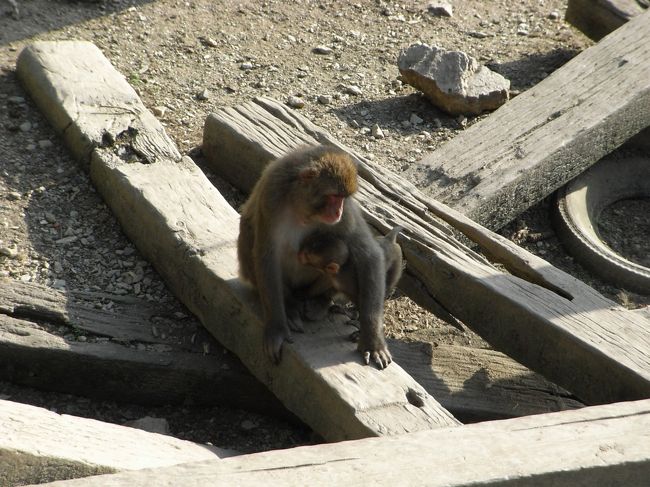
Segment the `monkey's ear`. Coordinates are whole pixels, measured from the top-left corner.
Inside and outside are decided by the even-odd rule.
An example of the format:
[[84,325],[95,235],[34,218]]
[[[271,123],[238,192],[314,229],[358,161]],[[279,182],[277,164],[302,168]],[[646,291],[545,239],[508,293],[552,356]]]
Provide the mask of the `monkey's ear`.
[[302,182],[309,182],[315,179],[320,175],[320,171],[316,168],[312,167],[308,167],[303,169],[299,172],[299,180]]

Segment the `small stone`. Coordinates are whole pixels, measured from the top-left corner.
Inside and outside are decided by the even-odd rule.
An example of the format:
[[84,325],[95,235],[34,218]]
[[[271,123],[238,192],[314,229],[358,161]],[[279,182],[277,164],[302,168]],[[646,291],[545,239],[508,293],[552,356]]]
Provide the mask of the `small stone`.
[[218,45],[217,41],[212,38],[208,37],[206,38],[201,38],[202,43],[207,46],[210,47],[218,47]]
[[2,255],[13,259],[17,257],[18,255],[18,251],[17,247],[0,246],[0,255]]
[[66,281],[62,279],[55,279],[52,284],[52,287],[55,289],[65,289],[66,287]]
[[327,105],[331,104],[332,100],[332,97],[328,95],[321,95],[319,96],[318,97],[318,101],[320,104]]
[[55,244],[60,245],[65,245],[67,244],[76,242],[79,238],[75,235],[71,235],[71,236],[64,237],[55,241]]
[[358,96],[362,94],[362,90],[359,86],[355,85],[349,85],[345,86],[345,92],[349,94],[354,96]]
[[250,62],[245,62],[240,65],[240,69],[245,70],[249,70],[253,69],[253,64]]
[[552,20],[557,20],[561,17],[560,16],[559,12],[554,10],[555,11],[551,11],[548,15],[548,18]]
[[423,122],[423,119],[418,116],[417,114],[413,113],[412,113],[409,120],[413,125],[417,125]]
[[20,200],[22,197],[21,193],[15,191],[11,191],[7,193],[7,199],[13,201]]
[[256,428],[257,426],[253,421],[246,419],[248,420],[244,420],[241,424],[242,429],[246,430],[248,431]]
[[205,101],[209,99],[210,97],[210,92],[207,88],[196,94],[196,98],[201,101]]
[[306,105],[303,99],[299,97],[293,95],[288,97],[287,102],[288,105],[293,108],[302,108]]
[[24,274],[20,276],[19,280],[22,282],[29,282],[33,279],[32,278],[29,274]]
[[8,101],[15,104],[24,104],[26,100],[25,99],[25,98],[18,96],[12,96],[8,98]]
[[49,212],[45,212],[44,216],[46,221],[49,223],[55,223],[57,220],[56,216],[53,213]]
[[467,125],[467,119],[464,115],[460,115],[457,117],[457,121],[459,125],[463,128]]
[[87,337],[83,335],[81,335],[77,337],[77,341],[80,342],[87,342]]
[[527,36],[529,35],[529,25],[525,23],[521,23],[518,25],[517,32],[518,35]]
[[26,121],[28,122],[23,122],[19,127],[22,132],[27,132],[31,130],[32,129],[32,125],[31,122],[30,122]]
[[60,261],[55,261],[54,266],[53,265],[55,274],[59,274],[63,272],[63,267]]
[[39,139],[38,144],[41,149],[45,149],[50,148],[54,145],[53,144],[50,140],[44,139],[45,140],[40,140]]
[[446,17],[453,17],[453,11],[452,6],[448,3],[433,2],[429,2],[427,6],[427,12],[433,16]]
[[313,48],[312,52],[316,54],[325,55],[331,54],[333,51],[333,49],[327,46],[321,45],[320,45]]
[[157,117],[164,117],[166,113],[167,109],[167,107],[163,106],[156,106],[152,108],[152,110],[153,114]]
[[374,124],[371,129],[371,133],[374,137],[379,139],[383,139],[385,136],[382,130],[378,124]]

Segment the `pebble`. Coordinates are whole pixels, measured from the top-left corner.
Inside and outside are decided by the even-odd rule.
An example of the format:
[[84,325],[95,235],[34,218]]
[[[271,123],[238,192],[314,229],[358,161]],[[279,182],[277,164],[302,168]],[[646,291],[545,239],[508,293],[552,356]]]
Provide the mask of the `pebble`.
[[555,11],[551,11],[548,15],[548,18],[552,20],[557,20],[561,17],[560,16],[559,12],[554,10]]
[[242,421],[241,425],[242,429],[247,430],[251,430],[256,428],[258,426],[252,421],[247,419],[247,420]]
[[56,216],[53,213],[49,212],[45,212],[44,216],[47,223],[55,223],[57,220]]
[[423,122],[423,119],[418,116],[417,114],[413,113],[412,113],[410,117],[410,123],[414,125],[417,125]]
[[295,96],[289,96],[287,100],[287,103],[290,107],[295,108],[302,108],[306,105],[303,99],[299,97]]
[[39,140],[38,143],[39,147],[43,149],[51,148],[53,145],[53,144],[50,140],[44,139],[43,140]]
[[430,2],[427,6],[427,12],[433,16],[446,17],[453,17],[453,11],[452,6],[448,3]]
[[525,23],[520,23],[518,26],[517,33],[518,35],[527,36],[529,35],[529,25]]
[[15,104],[21,104],[25,103],[25,98],[18,96],[12,96],[8,98],[8,101]]
[[328,95],[321,95],[319,96],[318,97],[318,102],[323,105],[327,105],[331,104],[332,100],[332,97]]
[[205,89],[200,92],[196,94],[196,98],[201,101],[205,101],[209,99],[210,97],[210,91],[207,89]]
[[374,137],[379,139],[383,139],[385,136],[382,130],[378,124],[374,124],[371,129],[371,133]]
[[249,70],[253,69],[253,64],[250,62],[245,62],[240,65],[240,69],[245,70]]
[[327,46],[321,45],[320,45],[313,48],[312,52],[316,54],[325,55],[331,54],[333,51],[333,49]]
[[22,132],[27,132],[31,130],[32,129],[32,125],[31,122],[30,122],[26,121],[28,122],[23,122],[19,127]]
[[349,85],[345,86],[345,92],[349,94],[354,96],[358,96],[362,94],[362,90],[359,86],[355,85]]
[[212,38],[208,37],[206,38],[202,38],[203,43],[208,46],[211,47],[218,47],[218,45],[217,41]]
[[2,255],[13,259],[17,257],[18,255],[18,251],[17,247],[13,247],[4,246],[0,247],[0,255]]
[[59,245],[63,245],[76,242],[79,238],[75,235],[70,235],[57,240],[55,240],[55,244]]
[[8,200],[13,201],[20,200],[22,197],[21,193],[14,191],[9,191],[6,196]]
[[157,117],[164,117],[166,113],[167,109],[167,107],[163,106],[156,106],[152,108],[152,110],[153,114]]

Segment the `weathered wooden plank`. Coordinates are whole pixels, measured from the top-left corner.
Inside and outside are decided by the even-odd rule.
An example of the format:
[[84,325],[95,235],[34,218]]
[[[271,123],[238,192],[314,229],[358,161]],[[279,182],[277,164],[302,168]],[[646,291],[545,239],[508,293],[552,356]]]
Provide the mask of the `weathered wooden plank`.
[[186,462],[194,462],[231,456],[234,452],[207,445],[202,445],[168,436],[151,433],[136,429],[84,418],[58,414],[45,409],[4,400],[0,400],[0,485],[8,486],[47,482],[121,471],[164,467]]
[[644,9],[640,3],[636,0],[569,0],[565,16],[566,20],[596,42],[627,22],[633,17],[642,13]]
[[129,487],[174,485],[211,486],[215,484],[245,486],[274,485],[291,486],[372,485],[380,486],[411,485],[438,487],[484,486],[540,487],[645,486],[650,478],[650,400],[587,408],[580,410],[468,425],[461,428],[432,430],[390,438],[376,438],[261,453],[205,462],[191,463],[165,468],[97,476],[83,479],[45,484],[52,487]]
[[[564,387],[586,402],[601,403],[650,397],[650,328],[646,319],[628,311],[602,296],[588,286],[450,208],[423,195],[408,182],[344,147],[358,161],[361,178],[358,196],[366,219],[380,232],[384,233],[396,223],[406,228],[398,238],[408,263],[404,291],[426,306],[427,296],[435,298],[444,308],[472,328],[499,350]],[[245,174],[248,182],[271,160],[301,143],[325,142],[341,146],[336,140],[295,111],[269,99],[259,98],[252,102],[218,111],[206,120],[203,151],[214,171],[245,190],[250,189],[239,175]],[[443,217],[516,272],[543,285],[542,287],[495,269],[482,257],[455,240],[432,214]]]
[[154,344],[138,349],[114,342],[88,342],[68,341],[61,337],[47,332],[34,323],[0,314],[0,378],[13,383],[41,389],[104,399],[119,399],[135,403],[156,405],[192,403],[202,405],[216,404],[282,415],[288,413],[273,395],[245,370],[243,366],[223,355],[206,355],[184,351],[166,345]]
[[650,35],[650,11],[638,16],[597,44],[587,49],[538,84],[507,103],[488,117],[473,125],[408,169],[403,176],[415,184],[426,196],[443,202],[490,229],[497,229],[580,173],[650,124],[650,44],[646,41]]
[[394,359],[435,398],[448,410],[463,423],[507,418],[546,413],[579,408],[585,406],[567,392],[498,351],[492,350],[440,344],[436,346],[421,342],[411,343],[394,340],[387,340]]
[[[349,332],[343,323],[317,323],[284,350],[282,364],[274,367],[262,353],[262,325],[254,294],[237,280],[236,242],[239,217],[189,158],[168,158],[176,149],[170,141],[158,133],[164,129],[146,110],[133,90],[122,85],[123,79],[92,44],[82,42],[34,43],[20,54],[17,65],[18,75],[58,131],[82,134],[77,137],[66,137],[70,144],[105,144],[93,151],[89,166],[92,180],[120,222],[125,232],[157,269],[174,292],[224,346],[236,353],[253,374],[272,390],[287,407],[326,439],[335,440],[408,432],[459,423],[396,364],[383,371],[361,365],[354,345],[344,338]],[[126,128],[96,114],[95,109],[110,106],[133,117]],[[101,90],[89,94],[88,78],[102,78]],[[149,141],[147,154],[143,155],[133,139]],[[81,157],[88,151],[72,148]],[[164,145],[158,150],[152,142]],[[103,134],[99,140],[92,134]]]
[[[98,293],[61,292],[36,284],[0,279],[0,313],[9,315],[0,317],[0,378],[15,383],[48,390],[102,398],[118,397],[138,403],[169,404],[190,400],[195,404],[219,404],[283,416],[291,415],[274,396],[242,366],[240,361],[209,336],[177,345],[178,333],[168,329],[166,335],[175,337],[172,344],[161,335],[163,325],[157,321],[158,334],[151,333],[151,318],[164,316],[166,312],[149,303],[129,296],[100,295],[104,302],[113,301],[110,312],[87,306],[85,299],[98,299]],[[579,402],[567,397],[567,393],[498,352],[457,347],[436,347],[434,356],[417,343],[403,343],[392,340],[389,345],[397,362],[453,415],[464,421],[496,419],[582,407]],[[65,340],[58,336],[49,334],[39,326],[18,317],[65,326],[99,335],[112,340],[92,343]],[[189,325],[180,330],[183,336],[202,332]],[[139,342],[141,350],[134,350],[127,346]],[[210,354],[190,353],[204,350],[206,343]]]

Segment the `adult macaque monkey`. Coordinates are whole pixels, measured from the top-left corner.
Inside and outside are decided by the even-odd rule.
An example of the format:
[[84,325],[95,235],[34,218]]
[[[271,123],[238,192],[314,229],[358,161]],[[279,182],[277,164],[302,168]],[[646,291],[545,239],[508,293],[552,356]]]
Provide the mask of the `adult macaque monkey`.
[[[358,288],[358,304],[360,327],[358,347],[367,365],[372,360],[382,369],[393,361],[384,339],[383,320],[386,272],[381,248],[363,218],[358,204],[350,197],[357,189],[357,167],[345,152],[330,146],[316,146],[299,149],[271,163],[266,167],[242,210],[238,248],[241,277],[252,284],[259,292],[265,323],[264,348],[268,356],[278,364],[281,357],[281,348],[284,341],[292,341],[290,327],[295,331],[301,328],[295,319],[293,290],[310,285],[320,276],[320,270],[300,264],[298,257],[299,247],[304,238],[315,231],[325,232],[341,239],[348,248],[350,262],[354,264],[358,276],[362,276]],[[287,319],[287,309],[292,313],[292,320]]]

